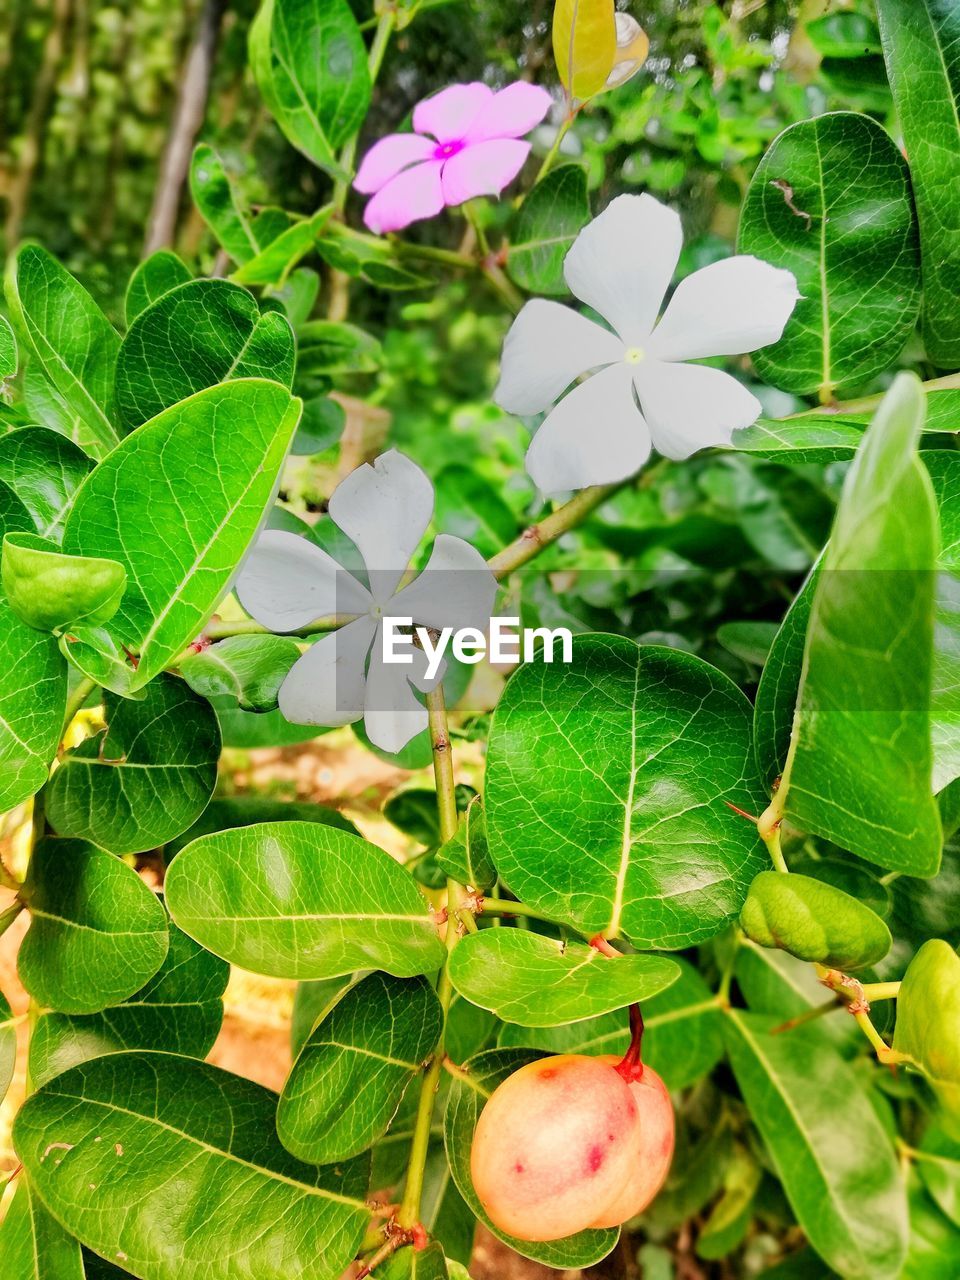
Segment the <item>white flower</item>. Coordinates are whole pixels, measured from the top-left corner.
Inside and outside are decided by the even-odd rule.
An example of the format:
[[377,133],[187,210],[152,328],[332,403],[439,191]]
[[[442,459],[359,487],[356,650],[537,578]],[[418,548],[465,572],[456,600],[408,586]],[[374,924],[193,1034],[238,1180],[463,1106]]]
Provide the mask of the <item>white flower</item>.
[[534,299],[523,306],[505,340],[495,401],[511,413],[530,416],[547,408],[582,374],[599,369],[557,403],[538,430],[527,453],[526,467],[537,486],[546,494],[625,479],[638,470],[654,447],[667,458],[682,459],[704,447],[731,443],[732,432],[756,421],[761,403],[734,377],[707,366],[680,362],[749,352],[778,340],[799,296],[793,274],[749,256],[735,256],[695,271],[678,286],[659,324],[657,319],[681,252],[682,234],[679,215],[647,194],[620,196],[580,232],[564,261],[564,274],[571,292],[607,320],[613,332],[558,303]]
[[496,580],[475,548],[458,537],[438,535],[424,571],[406,587],[397,590],[433,514],[434,494],[430,480],[416,464],[394,450],[355,470],[336,488],[329,502],[329,517],[358,547],[370,584],[368,589],[322,549],[303,537],[285,531],[267,530],[261,536],[237,578],[236,592],[244,608],[259,622],[277,633],[298,630],[317,618],[334,614],[359,615],[343,627],[314,643],[290,670],[279,692],[279,706],[287,721],[336,727],[363,719],[371,742],[395,754],[428,725],[427,711],[410,686],[428,691],[425,654],[415,648],[415,666],[384,663],[381,633],[383,616],[410,617],[420,626],[487,629],[497,588]]

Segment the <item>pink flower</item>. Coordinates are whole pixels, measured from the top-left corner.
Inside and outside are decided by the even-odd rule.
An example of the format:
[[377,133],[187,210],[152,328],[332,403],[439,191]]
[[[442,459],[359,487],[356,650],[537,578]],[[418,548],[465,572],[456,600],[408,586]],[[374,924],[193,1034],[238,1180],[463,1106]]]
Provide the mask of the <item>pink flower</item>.
[[402,229],[414,221],[434,216],[447,206],[455,206],[480,195],[498,195],[516,176],[530,152],[530,144],[519,139],[543,120],[552,102],[549,93],[543,89],[519,80],[496,93],[483,83],[456,84],[419,103],[413,111],[413,133],[393,134],[378,141],[365,156],[353,184],[359,192],[373,195],[364,212],[364,223],[377,234]]

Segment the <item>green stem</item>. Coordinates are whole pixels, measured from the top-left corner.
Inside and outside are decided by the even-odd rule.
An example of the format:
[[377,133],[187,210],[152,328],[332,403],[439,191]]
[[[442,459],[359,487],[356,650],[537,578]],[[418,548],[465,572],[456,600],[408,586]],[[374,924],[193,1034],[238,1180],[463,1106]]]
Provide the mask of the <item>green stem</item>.
[[390,237],[389,242],[399,257],[434,262],[444,265],[474,271],[479,270],[480,265],[477,260],[459,252],[425,244],[417,244]]
[[580,491],[571,499],[548,516],[528,528],[512,543],[488,560],[487,565],[499,581],[535,557],[546,547],[580,523],[593,511],[629,481],[623,481],[614,484],[590,487]]
[[534,181],[534,185],[538,184],[547,174],[553,165],[560,151],[562,143],[576,116],[571,112],[560,126],[553,142],[542,163]]
[[[214,641],[238,635],[257,634],[272,634],[270,629],[249,618],[229,621],[211,621],[204,630],[205,637],[209,640]],[[317,619],[296,631],[293,635],[304,636],[337,630],[354,619],[354,615],[329,615]]]
[[516,902],[498,898],[485,897],[483,901],[483,908],[482,912],[483,916],[527,918],[555,924],[556,921],[521,902]]
[[898,997],[901,985],[901,981],[892,981],[888,982],[866,983],[862,987],[864,997],[870,1002]]
[[500,267],[488,257],[484,261],[481,267],[484,277],[507,308],[514,314],[518,313],[524,303],[524,298],[508,278]]
[[[396,13],[392,8],[380,15],[368,54],[368,66],[371,84],[376,82],[388,45],[396,24]],[[344,145],[338,158],[339,167],[352,177],[359,135],[355,133]],[[342,214],[350,188],[350,177],[337,180],[334,190],[333,202],[335,214]]]
[[[827,407],[819,407],[812,411],[820,415],[824,414],[839,415],[864,412],[879,405],[886,393],[882,392],[876,394],[847,401],[836,402]],[[923,385],[925,392],[960,388],[960,372],[924,381]],[[807,416],[812,412],[808,410],[802,413],[790,415],[787,421]]]
[[77,713],[81,710],[90,695],[97,686],[93,679],[86,677],[80,680],[73,693],[68,698],[61,737],[65,734]]
[[[444,1029],[422,1081],[409,1159],[403,1199],[397,1214],[397,1224],[409,1230],[418,1223],[435,1103],[445,1057],[445,1022],[454,993],[446,960],[438,980],[437,994],[443,1013]],[[445,843],[456,835],[459,824],[451,746],[442,684],[426,696],[432,746],[441,842]],[[451,878],[447,883],[448,921],[446,931],[447,961],[458,940],[457,913],[463,888]]]

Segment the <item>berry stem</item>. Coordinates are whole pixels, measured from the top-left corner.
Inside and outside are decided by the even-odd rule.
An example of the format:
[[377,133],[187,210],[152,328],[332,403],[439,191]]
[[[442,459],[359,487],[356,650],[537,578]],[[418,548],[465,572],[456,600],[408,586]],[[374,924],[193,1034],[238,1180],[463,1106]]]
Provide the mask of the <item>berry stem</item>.
[[644,1021],[639,1004],[632,1004],[629,1010],[629,1019],[631,1034],[631,1041],[623,1058],[614,1069],[629,1083],[641,1080],[643,1075],[643,1066],[641,1054],[642,1039],[644,1031]]

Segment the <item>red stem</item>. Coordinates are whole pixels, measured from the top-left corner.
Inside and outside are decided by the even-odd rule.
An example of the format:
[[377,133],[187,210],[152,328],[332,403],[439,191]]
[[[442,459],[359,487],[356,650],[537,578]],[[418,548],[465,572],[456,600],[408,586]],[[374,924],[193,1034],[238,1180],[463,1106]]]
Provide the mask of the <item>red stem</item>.
[[632,1004],[629,1010],[629,1015],[631,1035],[631,1042],[621,1062],[614,1069],[629,1083],[641,1080],[643,1075],[643,1065],[641,1055],[641,1046],[644,1029],[644,1022],[639,1004]]

